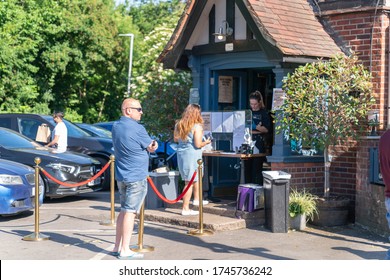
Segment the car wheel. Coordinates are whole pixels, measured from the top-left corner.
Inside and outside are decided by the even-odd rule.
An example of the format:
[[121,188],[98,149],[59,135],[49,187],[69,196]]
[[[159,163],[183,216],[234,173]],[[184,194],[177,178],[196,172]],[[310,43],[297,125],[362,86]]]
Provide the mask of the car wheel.
[[[102,190],[106,191],[110,191],[110,187],[111,173],[110,166],[109,166],[104,173],[104,178],[102,181]],[[107,164],[108,160],[108,159],[101,157],[95,157],[95,159],[99,161],[101,164],[102,168]]]
[[51,197],[47,196],[47,192],[49,191],[49,185],[48,187],[49,183],[45,180],[43,180],[43,201],[46,201],[50,199],[50,198]]

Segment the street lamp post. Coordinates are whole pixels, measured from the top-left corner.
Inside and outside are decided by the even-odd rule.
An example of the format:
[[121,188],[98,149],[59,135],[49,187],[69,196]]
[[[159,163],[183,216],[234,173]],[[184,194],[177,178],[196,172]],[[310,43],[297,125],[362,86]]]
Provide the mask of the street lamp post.
[[119,36],[123,36],[130,37],[130,42],[129,59],[129,63],[128,80],[127,93],[127,97],[130,97],[131,92],[130,88],[131,82],[131,76],[132,64],[133,46],[134,34],[128,33],[130,34],[119,34]]

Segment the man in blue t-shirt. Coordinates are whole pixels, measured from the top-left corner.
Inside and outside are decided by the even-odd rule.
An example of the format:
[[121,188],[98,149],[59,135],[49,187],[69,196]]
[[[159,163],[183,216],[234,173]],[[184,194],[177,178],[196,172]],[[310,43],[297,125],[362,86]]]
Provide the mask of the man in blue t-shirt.
[[136,213],[139,212],[147,192],[147,181],[149,160],[149,156],[148,152],[154,152],[158,147],[157,142],[152,140],[144,128],[139,122],[143,113],[139,100],[128,98],[123,101],[121,109],[123,114],[120,119],[114,123],[112,130],[112,135],[115,158],[115,174],[120,196],[121,210],[117,218],[115,247],[112,254],[116,256],[120,259],[136,259],[143,258],[143,254],[136,253],[130,250],[130,241],[133,230]]

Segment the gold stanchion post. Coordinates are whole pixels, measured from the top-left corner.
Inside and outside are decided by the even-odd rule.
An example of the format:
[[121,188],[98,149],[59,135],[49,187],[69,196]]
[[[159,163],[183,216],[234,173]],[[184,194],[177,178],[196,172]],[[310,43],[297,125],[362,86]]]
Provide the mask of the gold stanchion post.
[[138,252],[150,252],[154,251],[154,247],[153,246],[143,245],[144,224],[144,208],[145,202],[144,202],[141,207],[140,211],[139,224],[138,241],[138,245],[132,246],[129,248],[133,251]]
[[213,231],[209,230],[203,228],[203,189],[202,184],[203,172],[202,167],[203,161],[199,158],[197,162],[198,164],[198,174],[199,194],[199,229],[195,230],[191,230],[186,234],[191,235],[198,236],[213,235],[214,233]]
[[24,237],[23,236],[23,240],[28,241],[36,241],[49,240],[50,238],[49,236],[39,233],[39,193],[40,195],[39,188],[39,164],[41,163],[41,159],[37,156],[34,160],[35,164],[36,162],[35,169],[35,232],[31,234]]
[[115,219],[115,157],[116,156],[112,155],[110,157],[110,189],[111,209],[111,219],[100,223],[101,225],[110,226],[116,226]]

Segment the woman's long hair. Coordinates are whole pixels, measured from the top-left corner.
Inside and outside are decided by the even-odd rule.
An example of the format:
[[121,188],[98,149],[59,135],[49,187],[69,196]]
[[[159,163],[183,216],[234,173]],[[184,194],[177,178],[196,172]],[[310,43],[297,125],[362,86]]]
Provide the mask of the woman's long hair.
[[265,107],[263,99],[263,97],[260,91],[257,90],[253,92],[249,95],[249,100],[252,99],[257,100],[257,101],[260,105],[260,109],[264,109]]
[[203,125],[203,119],[201,115],[201,110],[199,105],[195,104],[189,104],[184,111],[181,118],[176,124],[175,128],[174,133],[175,138],[180,139],[184,141],[186,141],[187,137],[191,130],[194,125],[194,124],[198,123],[202,125]]

